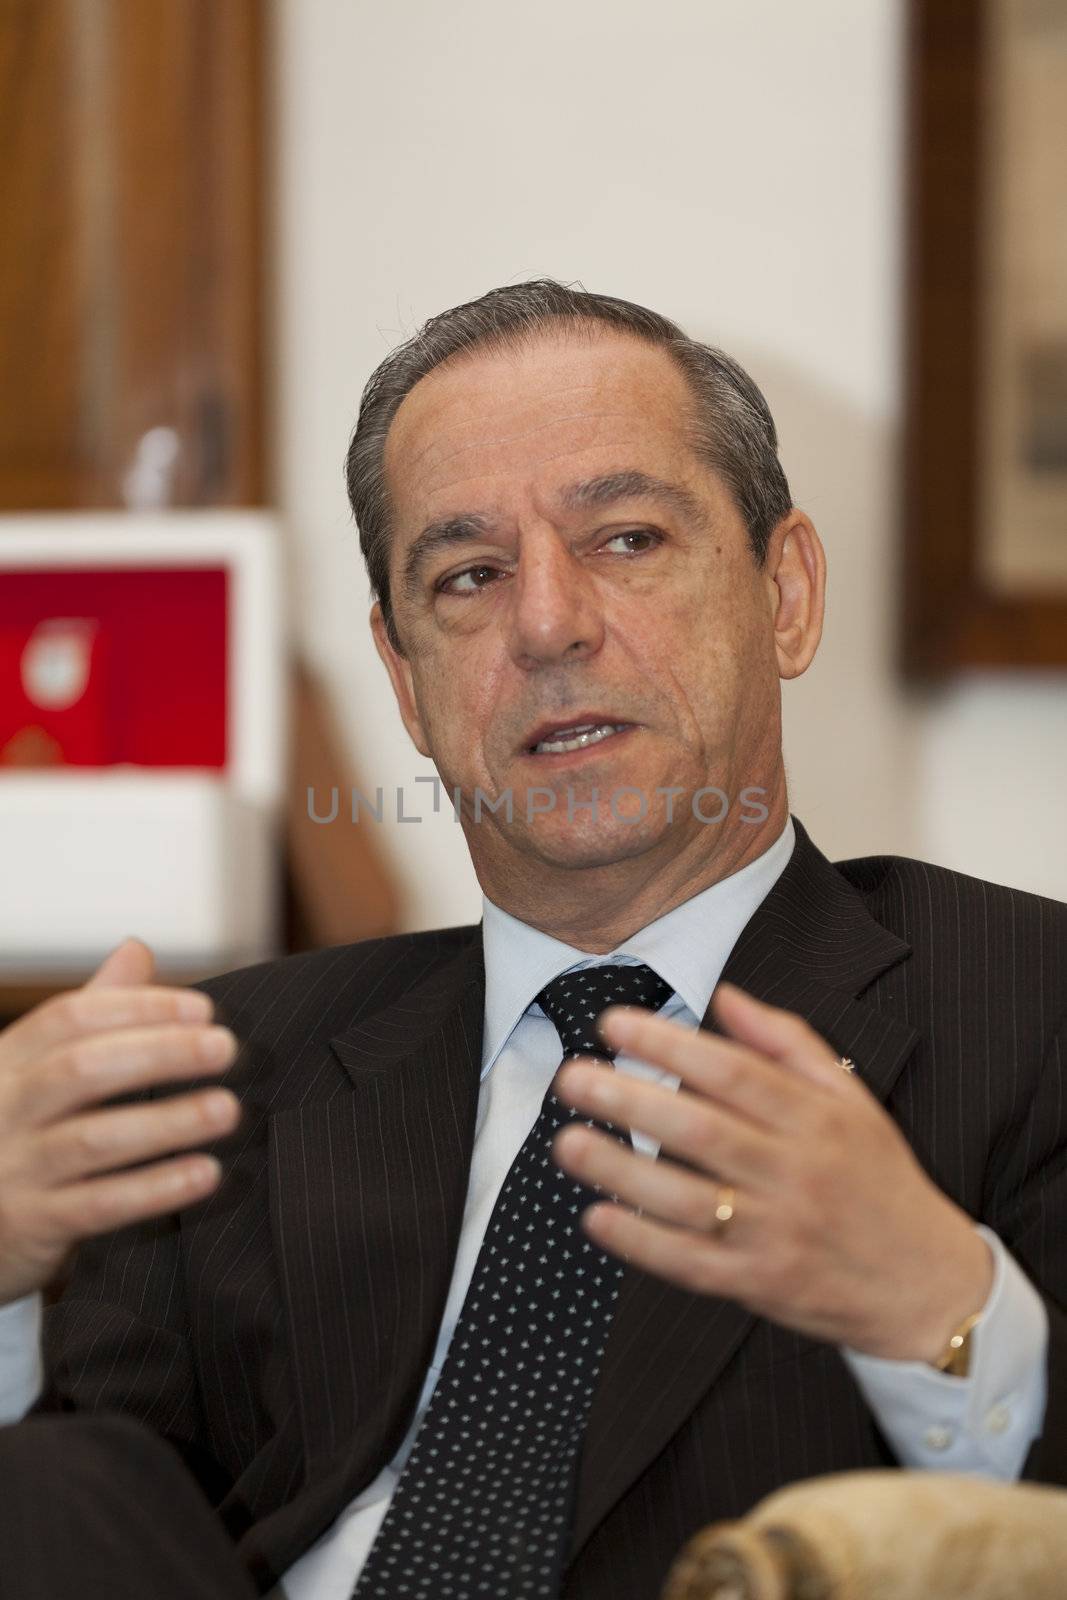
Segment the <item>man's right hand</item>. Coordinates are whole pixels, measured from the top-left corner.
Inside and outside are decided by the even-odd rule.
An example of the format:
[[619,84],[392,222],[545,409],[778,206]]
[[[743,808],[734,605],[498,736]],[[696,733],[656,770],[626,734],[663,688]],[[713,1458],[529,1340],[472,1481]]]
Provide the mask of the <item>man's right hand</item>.
[[218,1138],[237,1127],[240,1105],[231,1092],[215,1087],[130,1106],[101,1108],[100,1103],[153,1085],[208,1077],[225,1069],[234,1059],[238,1042],[228,1029],[212,1026],[213,1003],[198,991],[152,985],[154,958],[146,945],[130,938],[113,950],[83,987],[49,999],[0,1032],[0,1306],[46,1286],[81,1239],[176,1209],[209,1196],[220,1180],[219,1162],[204,1154],[172,1154]]

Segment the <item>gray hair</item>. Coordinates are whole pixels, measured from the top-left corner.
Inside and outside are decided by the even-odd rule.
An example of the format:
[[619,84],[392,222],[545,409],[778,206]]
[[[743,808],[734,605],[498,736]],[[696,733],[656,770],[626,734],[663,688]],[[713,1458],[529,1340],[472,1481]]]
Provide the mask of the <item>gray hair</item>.
[[720,476],[729,489],[746,526],[751,553],[758,566],[763,564],[772,530],[792,508],[788,484],[777,454],[777,431],[763,394],[740,364],[720,350],[688,338],[672,320],[637,304],[545,279],[492,289],[477,299],[435,315],[378,366],[365,387],[345,466],[347,489],[373,591],[380,602],[391,640],[399,648],[392,611],[389,575],[391,527],[383,464],[387,433],[401,403],[419,381],[437,367],[459,356],[526,345],[563,323],[589,332],[599,323],[666,350],[688,383],[694,403],[690,421],[696,454]]

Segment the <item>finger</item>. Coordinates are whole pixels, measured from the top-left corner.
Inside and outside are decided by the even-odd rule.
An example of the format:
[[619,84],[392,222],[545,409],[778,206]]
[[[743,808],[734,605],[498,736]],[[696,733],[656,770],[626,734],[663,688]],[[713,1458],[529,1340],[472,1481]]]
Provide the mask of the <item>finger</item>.
[[241,1116],[239,1100],[227,1089],[211,1089],[144,1105],[94,1113],[51,1125],[39,1138],[34,1162],[34,1172],[48,1183],[66,1184],[222,1137],[235,1128]]
[[723,1176],[744,1175],[748,1178],[770,1180],[778,1166],[779,1141],[771,1131],[741,1117],[725,1106],[711,1102],[708,1097],[641,1081],[587,1061],[575,1061],[560,1068],[553,1086],[558,1098],[600,1121],[638,1131],[658,1140],[661,1148],[692,1163],[703,1170]]
[[620,1205],[599,1203],[587,1207],[580,1216],[580,1226],[589,1238],[601,1248],[644,1271],[696,1293],[743,1301],[752,1253],[741,1250],[740,1217],[729,1224],[729,1232],[716,1236],[638,1216]]
[[88,980],[86,986],[102,986],[114,985],[129,986],[150,981],[154,973],[154,955],[144,942],[130,936],[107,955]]
[[608,1008],[598,1020],[598,1027],[611,1047],[675,1074],[692,1090],[768,1128],[782,1132],[804,1126],[810,1111],[810,1095],[804,1084],[784,1075],[778,1066],[745,1045],[719,1037],[703,1029],[692,1029],[637,1008]]
[[52,1225],[59,1234],[74,1241],[100,1234],[151,1217],[169,1213],[207,1196],[219,1185],[222,1168],[216,1157],[199,1154],[179,1157],[125,1174],[93,1179],[58,1190],[49,1212]]
[[15,1080],[15,1099],[30,1125],[42,1125],[84,1107],[145,1087],[212,1074],[231,1064],[237,1052],[237,1039],[227,1027],[213,1026],[203,1028],[163,1026],[89,1036],[60,1047],[36,1061]]
[[49,1049],[91,1034],[165,1023],[208,1024],[215,1012],[212,999],[196,990],[150,986],[122,988],[84,986],[53,997],[16,1020],[0,1034],[0,1051],[4,1068],[16,1068],[37,1058]]
[[600,1187],[612,1201],[620,1201],[651,1218],[698,1230],[709,1230],[714,1226],[721,1185],[689,1173],[672,1162],[629,1149],[609,1134],[573,1125],[562,1130],[552,1145],[551,1155],[561,1169],[590,1188]]
[[732,984],[719,982],[712,999],[712,1006],[717,1022],[735,1039],[800,1074],[813,1083],[836,1092],[851,1092],[850,1075],[842,1070],[833,1051],[806,1021],[794,1013],[764,1003]]

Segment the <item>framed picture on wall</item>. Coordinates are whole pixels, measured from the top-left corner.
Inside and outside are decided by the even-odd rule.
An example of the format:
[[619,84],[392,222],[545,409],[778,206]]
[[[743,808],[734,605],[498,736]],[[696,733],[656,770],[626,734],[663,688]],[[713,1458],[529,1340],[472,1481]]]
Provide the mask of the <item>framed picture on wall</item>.
[[1058,667],[1067,660],[1067,0],[911,0],[909,47],[905,465],[901,666],[910,678],[935,679],[969,667]]

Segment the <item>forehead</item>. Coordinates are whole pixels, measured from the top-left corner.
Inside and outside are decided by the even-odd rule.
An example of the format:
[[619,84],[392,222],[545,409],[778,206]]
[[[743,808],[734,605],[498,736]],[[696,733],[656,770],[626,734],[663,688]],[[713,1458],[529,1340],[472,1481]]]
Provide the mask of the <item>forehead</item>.
[[632,337],[582,330],[553,332],[517,349],[475,352],[435,369],[415,386],[398,409],[387,438],[384,464],[389,494],[401,525],[412,515],[434,512],[461,493],[478,496],[489,509],[505,509],[509,499],[524,489],[545,490],[589,472],[640,468],[689,476],[697,465],[689,445],[688,422],[693,401],[686,381],[666,352]]

